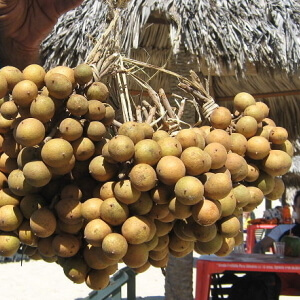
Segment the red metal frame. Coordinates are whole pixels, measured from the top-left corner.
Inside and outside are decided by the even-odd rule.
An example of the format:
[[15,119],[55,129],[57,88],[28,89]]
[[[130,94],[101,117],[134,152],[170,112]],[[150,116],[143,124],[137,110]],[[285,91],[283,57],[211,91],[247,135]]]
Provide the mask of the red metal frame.
[[255,231],[258,229],[271,229],[278,225],[274,224],[256,224],[254,225],[248,225],[247,227],[246,246],[246,252],[248,253],[252,253],[253,248],[256,242],[255,235]]
[[248,271],[269,272],[300,273],[300,258],[288,257],[280,259],[272,255],[258,254],[232,254],[226,257],[220,257],[213,255],[203,255],[197,260],[196,269],[196,295],[195,300],[209,300],[211,279],[211,275],[215,273],[222,273],[227,270],[244,272]]

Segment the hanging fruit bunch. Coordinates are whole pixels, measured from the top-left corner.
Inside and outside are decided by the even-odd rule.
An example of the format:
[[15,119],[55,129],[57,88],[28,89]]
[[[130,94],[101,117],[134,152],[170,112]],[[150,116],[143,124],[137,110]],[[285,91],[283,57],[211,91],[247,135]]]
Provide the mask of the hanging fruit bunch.
[[278,199],[285,189],[281,177],[289,170],[292,161],[293,147],[284,128],[276,126],[268,117],[269,109],[263,102],[257,102],[249,93],[241,92],[234,99],[234,112],[216,104],[204,89],[194,72],[189,80],[178,75],[180,88],[189,95],[197,111],[205,116],[206,125],[194,126],[181,120],[184,103],[172,108],[162,88],[158,94],[148,85],[139,80],[148,91],[149,99],[136,106],[134,112],[124,85],[127,75],[122,62],[122,68],[116,72],[120,90],[122,106],[122,121],[116,119],[115,109],[109,104],[110,92],[107,84],[93,79],[93,69],[87,64],[82,64],[73,69],[63,66],[57,66],[46,72],[40,65],[30,65],[22,71],[10,66],[0,69],[0,95],[2,99],[0,110],[0,232],[0,256],[11,256],[20,249],[32,259],[39,259],[60,264],[66,276],[75,283],[85,283],[94,290],[104,289],[109,283],[109,276],[117,270],[121,261],[138,272],[146,271],[150,266],[166,267],[169,256],[182,257],[193,251],[204,254],[228,255],[242,240],[240,217],[243,211],[252,211],[266,198],[271,200]]

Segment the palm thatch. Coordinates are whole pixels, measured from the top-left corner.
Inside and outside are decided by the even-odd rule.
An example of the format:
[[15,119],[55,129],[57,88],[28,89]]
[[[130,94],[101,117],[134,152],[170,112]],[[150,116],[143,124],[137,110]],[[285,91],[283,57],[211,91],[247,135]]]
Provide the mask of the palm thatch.
[[[128,57],[170,69],[184,76],[192,69],[204,77],[210,74],[210,90],[215,99],[225,106],[231,107],[233,95],[241,91],[247,91],[268,104],[271,109],[271,117],[278,125],[287,128],[292,140],[296,140],[300,132],[299,112],[300,89],[299,68],[300,60],[300,40],[298,34],[300,27],[300,3],[296,0],[270,0],[256,1],[246,0],[241,2],[217,0],[213,1],[155,0],[132,0],[123,8],[118,7],[121,17],[116,29],[121,41],[119,51]],[[72,67],[84,61],[107,27],[112,18],[111,9],[112,1],[85,1],[81,6],[63,16],[49,36],[43,42],[41,52],[46,69],[59,64]],[[139,74],[156,90],[163,86],[167,93],[172,93],[178,82],[160,71]],[[129,87],[133,92],[139,90],[136,84],[129,82]],[[111,49],[113,53],[117,49]],[[124,1],[113,1],[119,3]]]
[[292,165],[288,173],[285,174],[282,178],[286,186],[287,187],[291,189],[292,191],[300,189],[300,156],[298,155],[296,156],[294,156],[293,159]]

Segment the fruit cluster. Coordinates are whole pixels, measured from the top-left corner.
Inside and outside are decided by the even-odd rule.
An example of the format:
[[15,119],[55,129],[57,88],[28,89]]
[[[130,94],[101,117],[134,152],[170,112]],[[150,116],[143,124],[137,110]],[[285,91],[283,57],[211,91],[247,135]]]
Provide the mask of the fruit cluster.
[[238,93],[234,99],[234,114],[224,107],[215,108],[209,117],[210,125],[180,129],[175,133],[154,129],[149,124],[131,121],[121,124],[114,135],[110,134],[116,111],[107,102],[110,92],[104,83],[93,81],[93,73],[90,66],[83,64],[73,69],[61,66],[53,68],[47,72],[39,65],[30,65],[22,71],[12,67],[3,67],[0,71],[0,95],[2,102],[0,108],[0,139],[1,143],[0,168],[0,256],[10,256],[20,249],[33,259],[40,259],[61,264],[66,276],[75,283],[85,283],[91,288],[97,290],[109,285],[109,276],[116,271],[121,261],[138,272],[146,271],[150,266],[166,267],[170,254],[176,257],[182,257],[193,251],[204,254],[228,255],[243,239],[240,221],[243,211],[252,211],[266,198],[272,200],[280,198],[285,188],[281,177],[289,170],[292,161],[293,147],[284,128],[277,126],[268,117],[269,109],[263,102],[257,102],[249,93]]

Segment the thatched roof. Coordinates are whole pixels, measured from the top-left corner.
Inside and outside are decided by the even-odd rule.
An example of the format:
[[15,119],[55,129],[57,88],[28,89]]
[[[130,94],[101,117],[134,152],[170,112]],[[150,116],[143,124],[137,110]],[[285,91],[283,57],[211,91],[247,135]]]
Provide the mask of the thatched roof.
[[[300,55],[300,2],[296,0],[286,0],[238,1],[228,1],[218,0],[210,1],[160,0],[131,0],[126,7],[119,9],[121,17],[118,29],[121,40],[121,52],[129,57],[168,68],[187,77],[190,68],[204,76],[210,74],[211,91],[216,100],[227,106],[232,105],[232,96],[241,91],[248,91],[271,107],[271,116],[279,126],[287,128],[292,139],[297,139],[300,132],[300,79],[299,75]],[[111,17],[110,8],[106,1],[90,1],[86,0],[81,6],[62,17],[55,28],[41,46],[46,68],[59,64],[74,66],[84,61],[88,54],[109,24]],[[169,93],[177,84],[164,74],[158,73],[150,82],[154,88],[164,87]],[[132,84],[129,89],[136,90],[136,86]]]
[[[298,68],[300,61],[300,46],[298,33],[300,29],[300,3],[296,0],[286,1],[282,0],[262,1],[244,1],[237,3],[233,1],[200,1],[166,0],[162,1],[148,0],[133,0],[128,3],[127,8],[122,9],[123,21],[122,29],[123,39],[122,50],[129,55],[131,48],[138,49],[143,42],[143,48],[154,48],[161,50],[169,48],[171,43],[174,47],[174,54],[178,53],[180,43],[186,51],[204,60],[213,69],[220,73],[223,63],[230,69],[244,70],[247,62],[259,63],[258,65],[293,73]],[[86,53],[90,50],[94,39],[98,39],[106,25],[105,21],[109,18],[109,7],[105,1],[86,1],[81,7],[66,14],[45,43],[44,56],[52,48],[54,56],[58,58],[61,50],[68,49],[64,56],[60,58],[60,62],[75,64],[86,57]],[[149,17],[159,25],[152,31],[156,31],[155,35],[144,37],[145,31],[145,25],[149,27]],[[166,25],[170,28],[165,33],[162,25]],[[47,60],[51,59],[47,54]],[[179,35],[176,34],[179,28]],[[76,54],[81,54],[78,58]]]
[[292,189],[300,189],[300,156],[298,155],[297,155],[293,157],[293,160],[292,165],[288,173],[285,174],[282,178],[286,186]]

